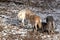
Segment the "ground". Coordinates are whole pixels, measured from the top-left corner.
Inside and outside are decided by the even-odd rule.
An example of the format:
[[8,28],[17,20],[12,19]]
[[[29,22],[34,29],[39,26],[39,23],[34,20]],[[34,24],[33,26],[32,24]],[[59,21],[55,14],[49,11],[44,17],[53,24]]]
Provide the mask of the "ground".
[[[40,11],[42,10],[36,7],[32,8],[31,6],[29,7],[27,7],[30,9],[34,12],[36,13],[36,15],[40,16],[43,22],[47,21],[46,20],[45,18],[50,15],[54,17],[55,25],[56,23],[55,27],[56,27],[55,31],[59,32],[59,33],[51,35],[46,34],[44,33],[36,32],[32,32],[32,27],[30,30],[29,27],[31,27],[31,25],[27,25],[24,27],[22,27],[20,22],[18,21],[17,16],[18,13],[21,9],[28,8],[25,6],[26,5],[18,5],[12,2],[6,3],[7,2],[2,3],[4,2],[0,2],[0,40],[60,40],[60,9],[54,9],[54,11],[50,10],[48,10]],[[26,26],[27,28],[25,28]]]

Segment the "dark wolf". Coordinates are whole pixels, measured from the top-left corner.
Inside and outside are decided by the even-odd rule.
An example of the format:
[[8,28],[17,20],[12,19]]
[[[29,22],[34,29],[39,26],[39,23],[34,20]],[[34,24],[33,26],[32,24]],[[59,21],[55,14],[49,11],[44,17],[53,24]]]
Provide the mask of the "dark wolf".
[[48,34],[54,33],[54,29],[55,25],[53,16],[47,16],[46,19],[47,24],[47,28],[46,29],[48,30]]

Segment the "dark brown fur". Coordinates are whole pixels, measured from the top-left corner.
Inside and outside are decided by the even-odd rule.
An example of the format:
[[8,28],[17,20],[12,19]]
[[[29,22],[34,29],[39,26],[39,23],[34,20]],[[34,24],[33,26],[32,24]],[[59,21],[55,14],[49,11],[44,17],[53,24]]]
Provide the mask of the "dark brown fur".
[[47,29],[49,34],[54,33],[54,28],[55,24],[54,26],[54,20],[52,16],[47,16],[46,20],[47,24]]

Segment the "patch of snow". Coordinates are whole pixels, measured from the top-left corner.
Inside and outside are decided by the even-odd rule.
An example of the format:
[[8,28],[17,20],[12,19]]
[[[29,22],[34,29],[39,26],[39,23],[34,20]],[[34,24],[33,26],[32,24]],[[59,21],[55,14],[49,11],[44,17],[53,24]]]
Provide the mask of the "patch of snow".
[[8,16],[4,15],[0,15],[1,18],[11,18]]
[[57,25],[57,29],[54,31],[60,32],[60,25]]
[[52,13],[60,13],[60,9],[54,9],[55,12]]

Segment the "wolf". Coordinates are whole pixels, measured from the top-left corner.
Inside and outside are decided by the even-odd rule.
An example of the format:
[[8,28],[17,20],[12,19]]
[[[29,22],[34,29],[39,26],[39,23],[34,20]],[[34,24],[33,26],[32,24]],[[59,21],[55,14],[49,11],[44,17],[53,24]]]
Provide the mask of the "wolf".
[[[32,26],[36,28],[37,31],[38,27],[41,28],[42,27],[42,23],[41,23],[43,21],[41,20],[40,16],[36,15],[35,13],[28,9],[24,9],[20,11],[17,16],[18,16],[18,19],[23,21],[22,22],[24,26],[24,20],[26,19],[26,20],[28,20],[28,21]],[[37,26],[38,26],[38,27]]]
[[27,9],[22,9],[22,10],[18,12],[17,16],[20,21],[21,19],[24,27],[24,20],[27,18],[25,17],[33,14],[33,13],[30,9],[26,8]]
[[47,29],[49,34],[54,33],[55,25],[54,19],[53,16],[47,16],[46,19],[47,25]]

